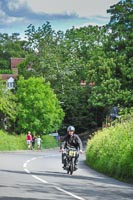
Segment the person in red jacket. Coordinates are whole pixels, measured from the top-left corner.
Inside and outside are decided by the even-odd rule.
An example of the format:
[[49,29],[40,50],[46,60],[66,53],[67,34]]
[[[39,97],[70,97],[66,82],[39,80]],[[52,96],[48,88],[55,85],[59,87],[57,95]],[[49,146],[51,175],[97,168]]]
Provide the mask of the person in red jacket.
[[31,132],[29,130],[26,137],[27,145],[27,149],[30,150],[31,148],[32,139]]

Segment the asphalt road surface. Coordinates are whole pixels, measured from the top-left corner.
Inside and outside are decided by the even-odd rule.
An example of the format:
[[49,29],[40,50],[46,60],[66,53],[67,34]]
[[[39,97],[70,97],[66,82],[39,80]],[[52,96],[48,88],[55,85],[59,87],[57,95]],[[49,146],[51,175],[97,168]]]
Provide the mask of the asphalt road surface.
[[133,199],[133,185],[127,184],[108,177],[96,172],[88,167],[84,163],[85,155],[80,155],[79,164],[79,170],[75,171],[73,175],[69,175],[62,169],[61,158],[61,154],[57,148],[56,150],[34,151],[4,152],[0,152],[0,200],[64,200],[125,200],[129,200]]

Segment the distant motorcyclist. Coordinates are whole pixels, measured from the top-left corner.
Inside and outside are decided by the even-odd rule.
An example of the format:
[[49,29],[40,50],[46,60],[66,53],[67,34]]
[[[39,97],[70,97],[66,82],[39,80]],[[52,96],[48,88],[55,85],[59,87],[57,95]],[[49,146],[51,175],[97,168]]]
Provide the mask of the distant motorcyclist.
[[76,171],[77,167],[77,166],[79,154],[78,152],[82,153],[83,152],[82,149],[82,142],[78,135],[76,134],[75,133],[75,127],[73,126],[68,126],[67,131],[68,134],[64,137],[61,145],[62,157],[62,163],[64,164],[63,168],[66,169],[67,169],[66,162],[66,154],[64,150],[65,149],[72,147],[74,147],[77,151],[77,157],[76,155],[75,160],[74,164],[75,164],[74,168]]

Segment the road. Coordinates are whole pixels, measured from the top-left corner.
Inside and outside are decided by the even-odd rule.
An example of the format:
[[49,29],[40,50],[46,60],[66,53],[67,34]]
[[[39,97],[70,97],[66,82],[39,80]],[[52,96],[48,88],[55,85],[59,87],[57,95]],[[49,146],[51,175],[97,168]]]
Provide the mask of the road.
[[8,152],[0,152],[0,200],[60,200],[99,200],[129,200],[133,199],[133,185],[127,184],[108,177],[96,172],[88,167],[84,163],[85,155],[80,155],[79,164],[79,168],[72,176],[67,174],[62,168],[61,159],[61,154],[58,149],[54,150],[50,150],[38,151],[30,151]]

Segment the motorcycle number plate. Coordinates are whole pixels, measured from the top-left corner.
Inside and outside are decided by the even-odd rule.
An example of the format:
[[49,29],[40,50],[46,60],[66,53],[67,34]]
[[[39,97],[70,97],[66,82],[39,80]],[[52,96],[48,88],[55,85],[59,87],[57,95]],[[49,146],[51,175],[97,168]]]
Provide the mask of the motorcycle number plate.
[[74,151],[69,151],[69,156],[75,156],[76,154],[76,152]]

